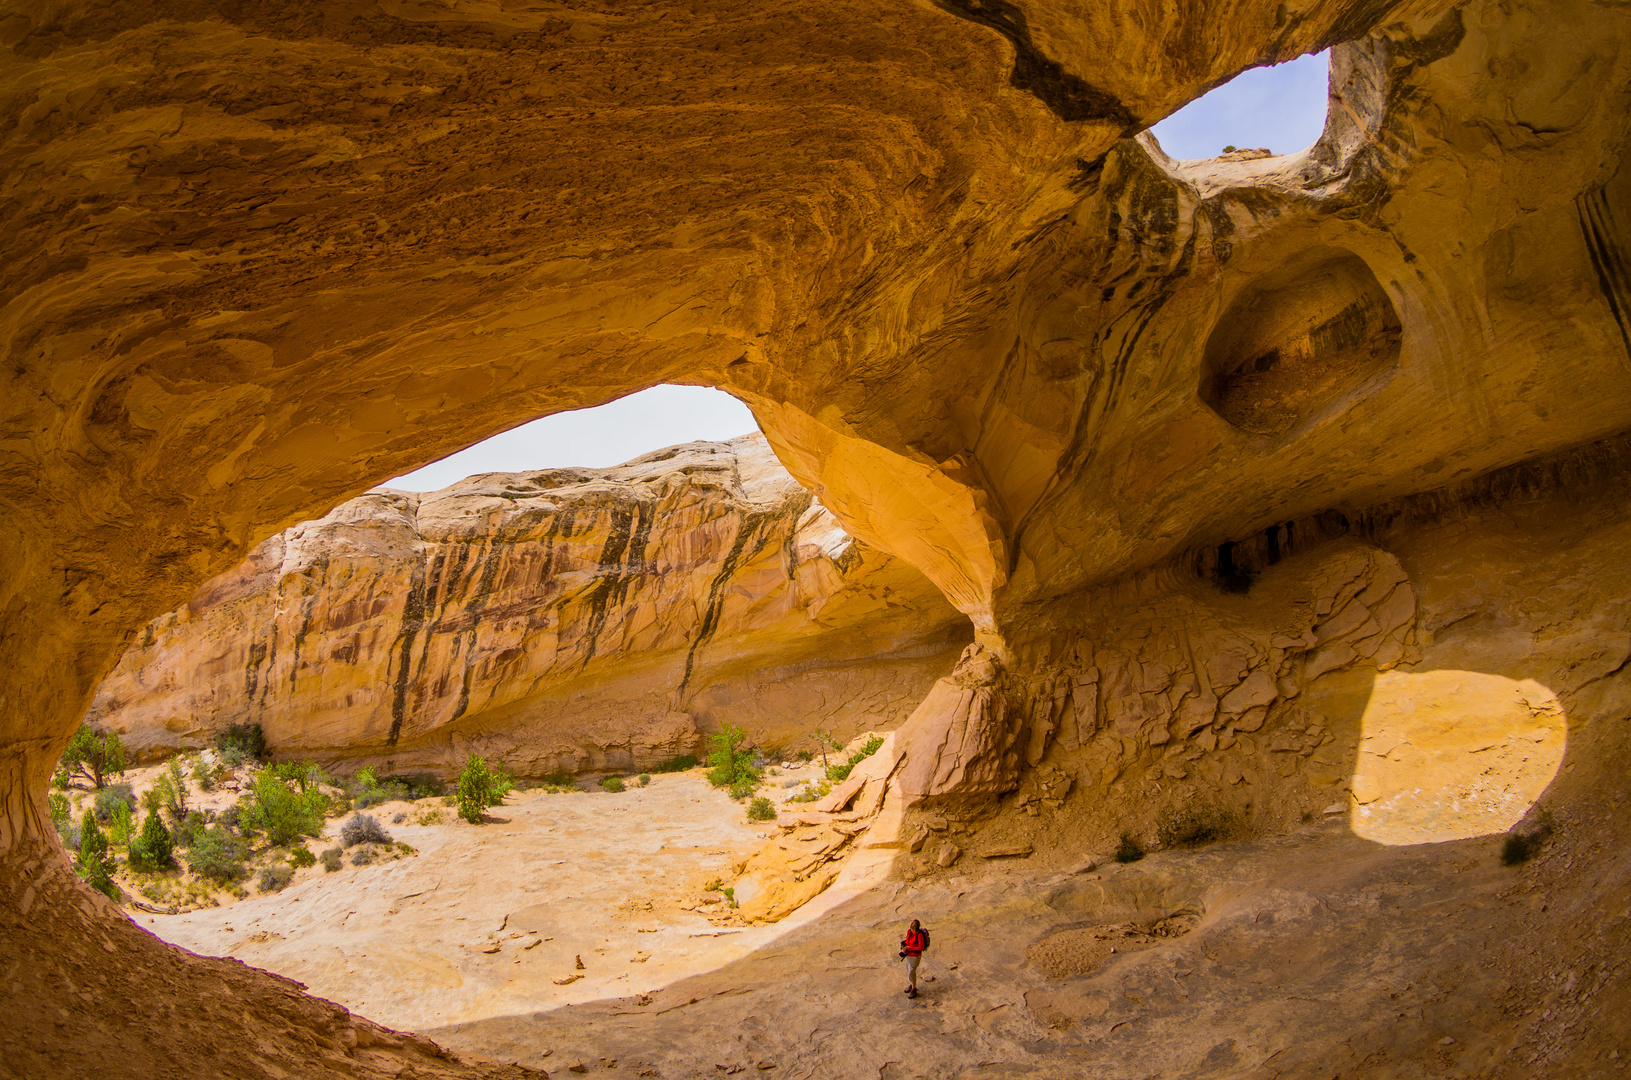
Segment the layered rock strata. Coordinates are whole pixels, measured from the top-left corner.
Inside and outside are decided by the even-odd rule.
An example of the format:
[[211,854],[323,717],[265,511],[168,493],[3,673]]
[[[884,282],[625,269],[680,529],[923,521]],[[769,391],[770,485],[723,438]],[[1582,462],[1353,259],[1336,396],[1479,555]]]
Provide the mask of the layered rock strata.
[[457,767],[469,751],[488,755],[523,774],[644,768],[700,749],[701,732],[734,722],[764,745],[786,745],[819,727],[846,737],[863,728],[892,728],[910,712],[966,639],[967,624],[920,573],[854,539],[776,463],[761,435],[658,451],[613,469],[481,475],[424,496],[381,488],[264,541],[242,566],[207,583],[182,607],[151,622],[99,690],[89,714],[94,724],[121,732],[134,751],[151,755],[206,743],[227,724],[260,723],[277,754],[374,763],[386,768]]

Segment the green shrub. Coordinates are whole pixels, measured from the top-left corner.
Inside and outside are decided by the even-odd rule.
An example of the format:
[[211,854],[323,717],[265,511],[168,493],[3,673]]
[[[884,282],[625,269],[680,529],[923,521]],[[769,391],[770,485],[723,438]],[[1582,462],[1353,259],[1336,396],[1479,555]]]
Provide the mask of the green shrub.
[[171,759],[166,772],[160,774],[143,798],[146,807],[150,812],[161,807],[168,813],[174,826],[179,829],[188,815],[185,778],[178,759]]
[[833,783],[842,782],[848,778],[854,766],[851,762],[842,764],[829,766],[826,771],[826,778]]
[[638,777],[638,783],[640,787],[647,787],[651,782],[652,778],[649,773],[641,773]]
[[748,809],[747,816],[750,821],[766,821],[773,820],[776,816],[776,811],[769,797],[758,797],[753,800]]
[[93,803],[94,811],[99,822],[105,823],[110,821],[116,806],[124,806],[127,812],[135,806],[137,801],[128,782],[105,786],[96,792]]
[[325,850],[321,855],[321,859],[325,872],[332,873],[341,869],[343,854],[340,848],[336,847]]
[[71,807],[67,795],[51,794],[49,798],[49,807],[52,820],[65,849],[77,851],[81,839],[80,830],[73,824]]
[[410,800],[417,800],[441,795],[446,787],[444,780],[431,772],[415,772],[385,778],[385,783],[392,784],[406,792],[406,797]]
[[128,850],[132,839],[133,825],[130,804],[121,801],[115,804],[109,818],[108,840],[112,846]]
[[683,772],[696,767],[700,762],[695,755],[687,754],[678,756],[653,767],[650,771],[655,774],[662,774]]
[[263,769],[257,774],[251,794],[240,802],[240,825],[247,832],[264,832],[274,846],[285,846],[295,842],[302,836],[318,836],[322,830],[327,798],[315,789],[296,793],[279,775],[275,766]]
[[262,893],[280,891],[289,885],[293,876],[293,868],[285,864],[277,863],[262,869],[259,873],[257,880],[257,887]]
[[308,867],[314,865],[316,861],[315,855],[305,845],[298,845],[291,848],[289,854],[289,859],[292,866],[298,868]]
[[244,876],[244,848],[236,836],[220,826],[211,826],[198,831],[193,837],[187,860],[188,865],[194,874],[222,884],[235,882]]
[[354,804],[357,809],[365,809],[394,800],[407,800],[411,797],[406,786],[393,781],[386,781],[378,786],[364,788],[356,793]]
[[193,843],[196,836],[208,826],[205,816],[201,812],[191,811],[179,822],[175,825],[171,833],[174,846],[183,847],[190,847]]
[[308,760],[297,762],[278,762],[270,767],[279,779],[296,783],[303,794],[309,789],[332,780],[318,765]]
[[80,841],[75,869],[87,883],[110,898],[117,900],[119,893],[111,878],[118,865],[98,824],[93,811],[86,811],[82,820]]
[[124,749],[117,731],[99,735],[87,723],[82,723],[73,735],[60,760],[59,769],[63,775],[63,787],[76,775],[90,781],[95,788],[102,789],[109,775],[124,775],[126,763]]
[[831,793],[832,781],[824,779],[816,783],[807,782],[802,789],[788,800],[789,802],[802,803],[810,803]]
[[266,750],[266,741],[261,725],[257,723],[231,724],[216,736],[215,747],[224,762],[231,766],[264,757]]
[[364,847],[356,849],[351,856],[351,862],[353,866],[361,866],[370,864],[375,860],[376,856],[373,849]]
[[172,838],[158,814],[150,811],[147,815],[139,835],[132,841],[129,851],[129,861],[132,868],[149,872],[161,870],[172,864]]
[[473,824],[480,824],[487,808],[501,804],[504,797],[513,787],[513,779],[501,769],[491,771],[482,757],[471,753],[460,775],[455,798],[460,816]]
[[752,766],[752,752],[741,748],[747,737],[743,729],[727,723],[721,730],[710,737],[711,752],[707,761],[710,767],[707,777],[712,786],[730,789],[732,797],[740,799],[753,791],[760,779],[760,772]]
[[812,760],[813,754],[808,750],[798,752],[797,758],[800,762],[804,762],[806,763]]
[[1157,823],[1157,837],[1163,848],[1193,847],[1225,839],[1234,833],[1237,824],[1233,812],[1211,803],[1197,800],[1178,808],[1166,807],[1160,814]]
[[870,737],[858,750],[849,757],[849,763],[853,765],[876,753],[881,747],[884,741],[883,737],[874,735]]
[[215,755],[206,752],[194,766],[192,774],[194,780],[199,786],[202,791],[212,791],[221,776],[225,771],[225,767]]
[[618,776],[607,776],[600,779],[600,785],[605,792],[614,793],[622,793],[625,789],[625,784],[623,778]]
[[1114,855],[1115,861],[1119,863],[1129,863],[1138,861],[1144,857],[1144,851],[1140,843],[1128,833],[1123,832],[1120,837],[1120,843]]
[[360,813],[347,820],[341,828],[340,834],[343,846],[347,848],[366,843],[377,843],[386,844],[391,842],[391,838],[377,819],[370,815]]

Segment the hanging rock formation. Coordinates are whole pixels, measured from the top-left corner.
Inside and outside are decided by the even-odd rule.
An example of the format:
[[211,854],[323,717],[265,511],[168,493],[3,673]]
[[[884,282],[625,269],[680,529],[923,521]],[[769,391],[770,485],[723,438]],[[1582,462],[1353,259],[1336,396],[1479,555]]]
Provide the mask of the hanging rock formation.
[[910,711],[966,638],[967,622],[911,567],[857,542],[777,464],[761,435],[723,443],[698,443],[661,450],[612,469],[481,475],[424,496],[380,488],[264,541],[240,567],[205,584],[185,606],[152,622],[99,690],[89,716],[96,726],[120,731],[139,755],[204,744],[230,723],[260,723],[278,755],[372,762],[387,769],[458,766],[469,751],[491,756],[523,775],[582,770],[637,770],[701,749],[699,729],[734,722],[763,745],[784,744],[820,727],[846,738],[863,728],[891,728]]

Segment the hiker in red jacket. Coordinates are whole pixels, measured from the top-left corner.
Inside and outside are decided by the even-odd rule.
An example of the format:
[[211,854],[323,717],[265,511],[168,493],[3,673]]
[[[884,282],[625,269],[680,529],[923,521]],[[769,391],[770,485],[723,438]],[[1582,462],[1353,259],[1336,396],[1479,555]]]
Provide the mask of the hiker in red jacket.
[[902,949],[900,955],[905,959],[909,983],[905,991],[908,998],[915,998],[917,994],[917,974],[922,954],[929,946],[930,941],[928,932],[922,929],[918,920],[913,919],[901,943]]

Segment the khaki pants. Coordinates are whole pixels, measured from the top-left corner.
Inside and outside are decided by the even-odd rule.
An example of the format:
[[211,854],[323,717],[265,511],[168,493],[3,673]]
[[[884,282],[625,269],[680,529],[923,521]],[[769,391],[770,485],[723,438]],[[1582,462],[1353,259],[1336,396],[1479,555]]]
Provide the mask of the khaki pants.
[[917,979],[917,974],[921,958],[919,955],[908,955],[906,958],[906,966],[909,984],[915,987]]

